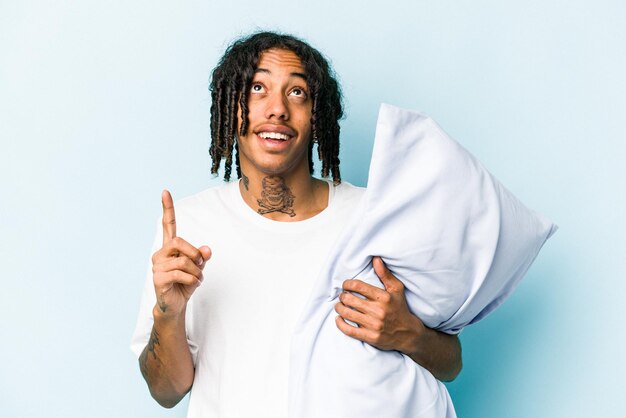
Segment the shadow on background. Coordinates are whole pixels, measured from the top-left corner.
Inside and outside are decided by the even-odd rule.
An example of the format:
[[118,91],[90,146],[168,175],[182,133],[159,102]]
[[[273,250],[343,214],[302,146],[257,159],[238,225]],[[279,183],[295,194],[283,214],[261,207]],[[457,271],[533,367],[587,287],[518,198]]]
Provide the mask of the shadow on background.
[[456,380],[446,384],[459,417],[504,416],[511,417],[515,416],[516,404],[525,403],[527,413],[528,402],[537,403],[538,399],[531,399],[520,395],[532,393],[538,382],[533,377],[533,368],[538,366],[534,361],[543,349],[542,345],[554,338],[555,320],[552,310],[555,304],[556,293],[553,288],[555,269],[548,265],[537,263],[519,285],[511,297],[490,315],[478,323],[467,327],[460,335],[463,351],[463,370]]

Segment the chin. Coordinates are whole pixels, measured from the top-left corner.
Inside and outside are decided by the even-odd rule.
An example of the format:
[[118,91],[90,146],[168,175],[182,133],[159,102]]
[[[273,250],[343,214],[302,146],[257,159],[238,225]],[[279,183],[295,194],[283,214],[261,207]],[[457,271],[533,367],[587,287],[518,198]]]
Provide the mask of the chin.
[[292,161],[267,161],[264,163],[255,164],[251,163],[249,166],[252,170],[256,171],[265,176],[287,176],[304,169],[308,174],[308,160],[303,161],[299,161],[295,163]]
[[282,167],[269,167],[265,168],[260,170],[260,171],[262,175],[267,176],[279,176],[283,177],[287,176],[293,172],[293,170],[286,169]]

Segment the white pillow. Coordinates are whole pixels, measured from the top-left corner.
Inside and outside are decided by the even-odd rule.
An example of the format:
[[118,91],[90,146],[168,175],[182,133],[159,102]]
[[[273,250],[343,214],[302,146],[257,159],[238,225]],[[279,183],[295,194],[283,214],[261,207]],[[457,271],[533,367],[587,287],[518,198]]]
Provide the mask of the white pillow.
[[381,256],[390,270],[405,284],[408,306],[426,325],[452,334],[483,318],[505,300],[528,269],[544,243],[556,230],[556,226],[541,215],[527,208],[495,179],[472,155],[451,138],[430,118],[420,113],[383,104],[380,109],[367,190],[354,218],[335,246],[300,320],[292,345],[290,385],[290,416],[363,417],[452,417],[454,412],[445,387],[415,363],[396,352],[384,352],[345,336],[335,326],[333,309],[344,279],[355,277],[382,288],[371,266],[371,256]]

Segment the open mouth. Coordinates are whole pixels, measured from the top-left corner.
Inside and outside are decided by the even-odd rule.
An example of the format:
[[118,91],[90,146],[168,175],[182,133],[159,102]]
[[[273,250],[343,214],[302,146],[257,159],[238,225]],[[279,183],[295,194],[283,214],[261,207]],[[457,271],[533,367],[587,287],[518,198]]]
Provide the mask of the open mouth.
[[291,138],[289,135],[277,132],[260,132],[256,135],[264,139],[269,139],[282,141],[286,141],[290,139]]

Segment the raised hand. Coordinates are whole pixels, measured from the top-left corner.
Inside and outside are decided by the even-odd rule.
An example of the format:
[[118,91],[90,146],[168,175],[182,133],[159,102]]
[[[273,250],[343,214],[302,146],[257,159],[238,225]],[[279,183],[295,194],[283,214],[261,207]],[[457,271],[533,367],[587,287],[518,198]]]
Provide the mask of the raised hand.
[[196,248],[183,239],[176,236],[176,221],[173,201],[169,191],[163,190],[162,195],[163,216],[162,220],[163,228],[163,247],[152,255],[152,270],[159,314],[163,316],[176,316],[183,312],[190,297],[203,280],[202,270],[212,254],[208,246],[203,246]]

